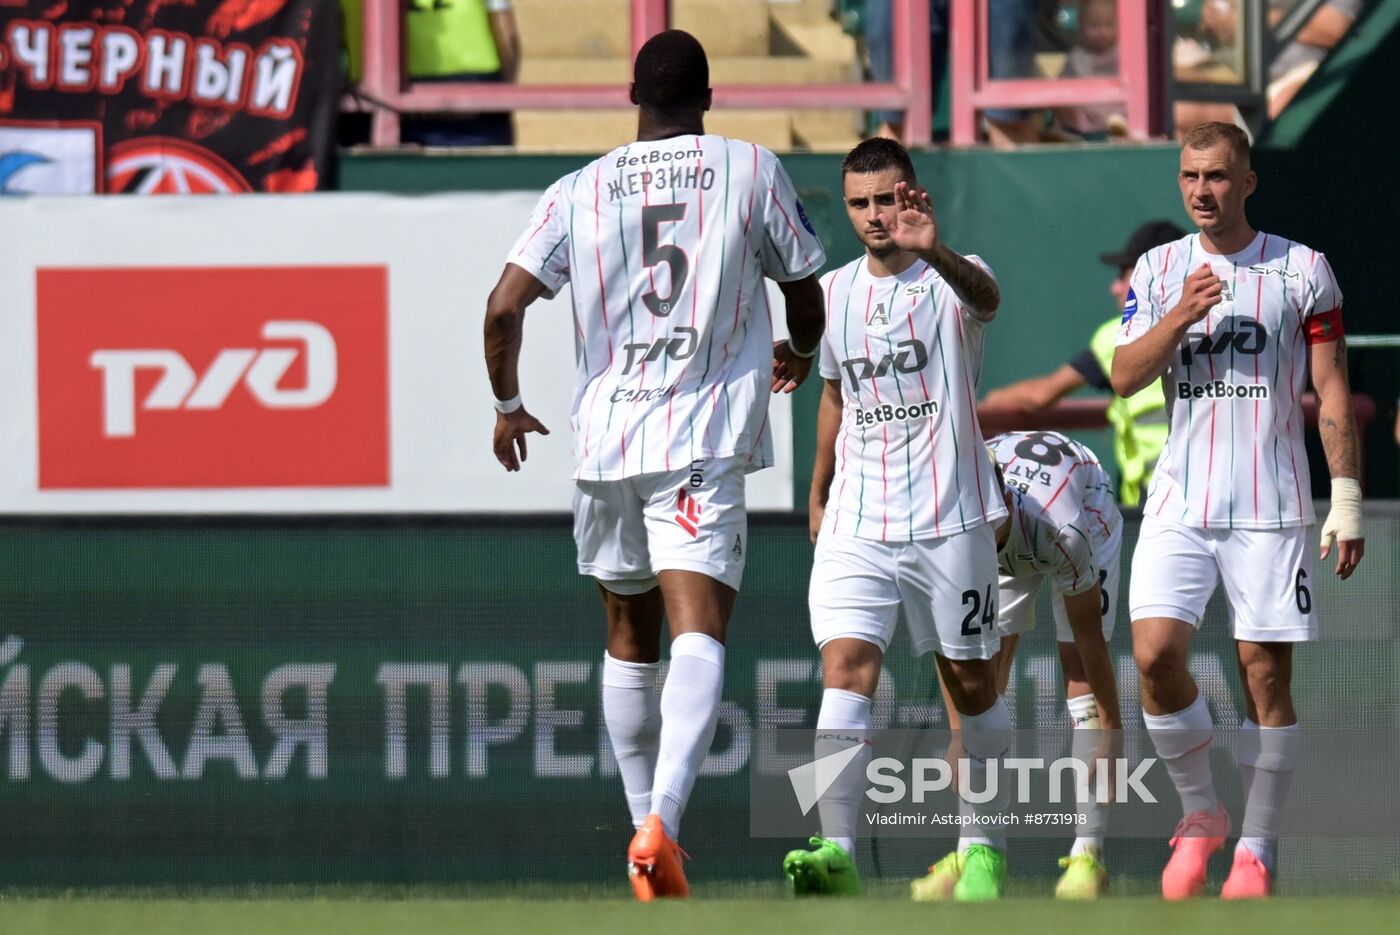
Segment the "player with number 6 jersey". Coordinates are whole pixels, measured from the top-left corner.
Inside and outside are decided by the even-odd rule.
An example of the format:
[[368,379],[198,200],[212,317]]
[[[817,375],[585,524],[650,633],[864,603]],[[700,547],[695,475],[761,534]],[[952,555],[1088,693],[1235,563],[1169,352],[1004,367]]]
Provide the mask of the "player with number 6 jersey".
[[1169,414],[1168,440],[1151,483],[1133,563],[1130,609],[1146,727],[1182,799],[1183,813],[1162,878],[1162,895],[1173,900],[1193,898],[1205,887],[1208,859],[1227,839],[1232,825],[1214,790],[1210,769],[1211,714],[1187,666],[1192,638],[1217,583],[1224,584],[1247,704],[1238,758],[1246,794],[1242,831],[1222,898],[1261,898],[1271,895],[1284,805],[1301,741],[1290,687],[1295,643],[1317,640],[1320,631],[1311,591],[1314,563],[1305,528],[1313,519],[1300,398],[1309,375],[1318,396],[1318,425],[1331,479],[1333,504],[1322,530],[1321,558],[1337,549],[1336,575],[1348,579],[1363,556],[1359,445],[1348,380],[1339,288],[1322,253],[1251,227],[1244,204],[1257,185],[1247,134],[1232,124],[1208,123],[1184,136],[1177,185],[1198,233],[1146,252],[1134,273],[1112,366],[1113,389],[1127,397],[1162,376]]
[[[575,336],[574,451],[574,531],[580,573],[596,579],[607,616],[607,646],[602,666],[603,715],[636,832],[626,854],[630,884],[637,899],[682,898],[690,893],[677,841],[682,815],[715,732],[722,692],[726,632],[746,563],[745,475],[773,463],[767,404],[771,392],[792,392],[809,374],[822,330],[821,293],[816,276],[825,255],[784,169],[770,152],[753,144],[705,133],[703,117],[711,102],[707,56],[693,35],[669,29],[649,39],[638,52],[630,95],[639,108],[637,140],[560,179],[547,191],[514,247],[488,303],[485,332],[487,364],[498,411],[492,447],[507,471],[520,470],[528,434],[548,432],[521,404],[517,369],[524,312],[533,301],[571,286],[572,330]],[[774,344],[765,277],[779,282],[791,338]],[[669,673],[658,696],[663,615],[671,634]]]

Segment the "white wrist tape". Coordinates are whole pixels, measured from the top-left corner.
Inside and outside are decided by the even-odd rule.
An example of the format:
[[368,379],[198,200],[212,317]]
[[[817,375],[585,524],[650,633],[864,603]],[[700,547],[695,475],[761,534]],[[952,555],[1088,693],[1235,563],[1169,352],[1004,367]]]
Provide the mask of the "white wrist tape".
[[1352,478],[1334,478],[1331,482],[1331,507],[1321,532],[1321,546],[1329,549],[1335,540],[1355,540],[1363,538],[1361,511],[1361,489],[1358,481]]
[[820,347],[820,343],[810,351],[805,353],[801,351],[796,347],[790,337],[787,342],[789,348],[793,354],[802,359],[811,359],[817,354]]
[[515,396],[507,400],[502,400],[498,399],[494,400],[495,409],[502,414],[509,414],[521,408],[523,404],[521,394],[517,393]]

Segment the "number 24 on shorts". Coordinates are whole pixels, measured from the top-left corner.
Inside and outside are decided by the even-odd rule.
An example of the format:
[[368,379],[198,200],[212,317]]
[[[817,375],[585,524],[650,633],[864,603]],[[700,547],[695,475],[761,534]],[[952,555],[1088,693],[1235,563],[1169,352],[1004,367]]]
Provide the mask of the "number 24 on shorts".
[[[990,630],[994,629],[996,616],[996,601],[992,585],[988,584],[984,598],[982,593],[974,589],[965,590],[961,595],[963,607],[971,607],[962,622],[961,633],[965,636],[973,636],[981,634],[984,628]],[[980,624],[973,625],[978,619],[980,611]]]

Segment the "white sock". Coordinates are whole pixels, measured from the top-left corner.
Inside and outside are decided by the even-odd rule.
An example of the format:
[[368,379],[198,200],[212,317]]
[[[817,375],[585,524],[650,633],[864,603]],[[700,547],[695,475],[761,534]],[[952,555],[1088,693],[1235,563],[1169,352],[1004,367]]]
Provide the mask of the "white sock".
[[660,698],[661,724],[656,771],[650,811],[659,815],[667,834],[674,840],[678,837],[680,821],[698,772],[712,744],[722,692],[725,646],[707,635],[692,632],[682,634],[672,641],[669,671]]
[[1241,827],[1242,837],[1236,847],[1250,850],[1270,872],[1274,873],[1277,855],[1277,844],[1282,824],[1284,807],[1299,754],[1302,735],[1297,724],[1281,727],[1265,728],[1250,720],[1243,722],[1239,746],[1238,758],[1245,798],[1245,809]]
[[860,797],[865,786],[866,767],[872,757],[869,742],[872,700],[866,696],[848,690],[827,688],[824,692],[818,718],[814,754],[819,758],[846,750],[854,743],[864,744],[863,749],[819,799],[817,805],[822,835],[836,842],[854,858],[856,829],[859,821]]
[[608,733],[623,783],[633,826],[639,828],[650,812],[653,779],[655,774],[661,717],[660,702],[656,683],[661,663],[638,663],[618,660],[605,653],[602,678],[602,710]]
[[[998,761],[1009,751],[1012,739],[1009,713],[1002,698],[998,697],[993,706],[981,714],[971,715],[960,713],[962,741],[965,752],[965,769],[960,770],[960,794],[964,788],[979,794],[987,788],[988,763],[996,762],[998,771],[997,794],[989,801],[981,804],[960,800],[961,814],[994,819],[1008,811],[1012,785]],[[964,851],[974,844],[983,844],[1005,852],[1006,838],[1003,826],[991,823],[964,824],[959,840],[959,851]]]
[[1210,769],[1209,752],[1213,734],[1211,717],[1203,697],[1199,692],[1196,700],[1184,710],[1159,716],[1142,712],[1148,733],[1176,788],[1186,814],[1201,811],[1214,812],[1219,806]]
[[[1067,704],[1073,729],[1071,753],[1074,758],[1092,767],[1103,736],[1096,698],[1092,693],[1068,699]],[[1091,783],[1087,799],[1076,803],[1079,833],[1070,852],[1073,857],[1092,848],[1102,851],[1107,825],[1107,803],[1100,803],[1094,789],[1095,783]]]

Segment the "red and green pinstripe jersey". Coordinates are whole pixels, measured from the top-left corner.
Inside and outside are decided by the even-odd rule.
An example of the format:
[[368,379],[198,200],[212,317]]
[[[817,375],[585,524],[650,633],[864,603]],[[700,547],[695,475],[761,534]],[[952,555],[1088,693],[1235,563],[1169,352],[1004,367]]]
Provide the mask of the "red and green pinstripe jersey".
[[1097,560],[1112,541],[1121,536],[1122,520],[1110,479],[1092,450],[1055,431],[1006,432],[987,442],[1002,469],[1011,500],[1011,529],[1005,546],[998,552],[999,572],[1011,578],[1049,573],[1067,596],[1082,593],[1100,581]]
[[[820,375],[841,381],[843,409],[836,445],[836,469],[826,508],[824,531],[883,541],[909,541],[948,536],[1007,515],[985,452],[976,410],[976,386],[981,366],[985,321],[968,310],[933,268],[921,259],[896,276],[876,277],[864,256],[823,277],[827,319],[821,350]],[[967,259],[991,272],[976,256]]]
[[713,135],[688,135],[625,145],[556,182],[542,197],[528,226],[511,251],[508,259],[537,278],[551,295],[570,282],[576,355],[576,379],[573,406],[575,479],[606,480],[681,469],[702,458],[741,457],[755,470],[772,464],[771,432],[767,420],[772,368],[772,323],[763,278],[789,282],[815,273],[826,262],[823,249],[778,158],[761,146]]
[[1329,264],[1321,253],[1276,235],[1260,232],[1244,250],[1228,256],[1204,252],[1199,233],[1150,250],[1136,264],[1117,345],[1132,343],[1156,325],[1180,300],[1185,279],[1205,263],[1223,282],[1222,299],[1203,320],[1191,326],[1168,363],[1163,382],[1169,421],[1169,436],[1149,488],[1143,512],[1199,528],[1274,529],[1314,523],[1307,458],[1304,447],[1302,396],[1307,382],[1309,345],[1340,339],[1342,296]]

